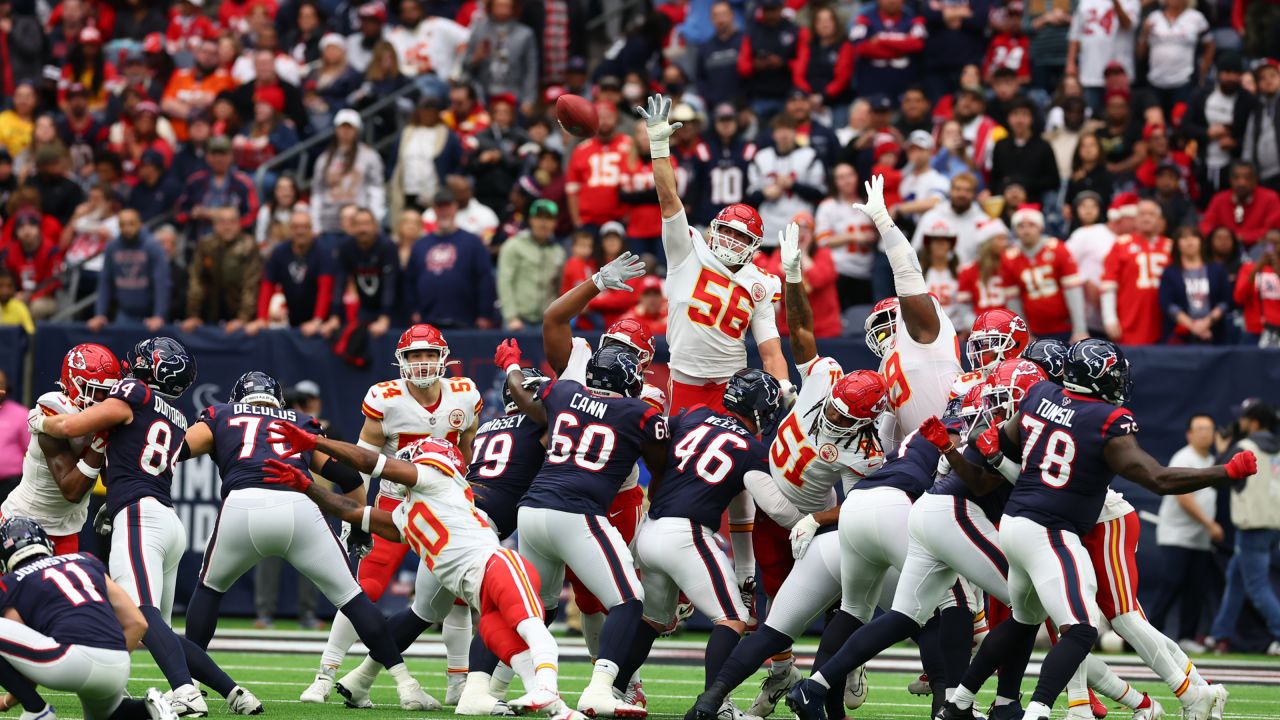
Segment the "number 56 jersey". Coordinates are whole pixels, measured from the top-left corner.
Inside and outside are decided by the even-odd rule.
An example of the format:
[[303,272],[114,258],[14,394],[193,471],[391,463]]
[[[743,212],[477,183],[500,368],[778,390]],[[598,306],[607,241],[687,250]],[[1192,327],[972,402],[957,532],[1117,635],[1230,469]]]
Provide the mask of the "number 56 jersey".
[[[434,407],[423,406],[410,394],[406,379],[396,379],[371,386],[362,403],[361,410],[367,418],[381,423],[385,440],[381,453],[392,457],[400,449],[425,437],[443,438],[458,446],[461,435],[474,425],[483,405],[483,401],[473,381],[464,377],[439,378],[440,396]],[[384,480],[379,485],[379,495],[395,498],[405,497],[404,487]]]

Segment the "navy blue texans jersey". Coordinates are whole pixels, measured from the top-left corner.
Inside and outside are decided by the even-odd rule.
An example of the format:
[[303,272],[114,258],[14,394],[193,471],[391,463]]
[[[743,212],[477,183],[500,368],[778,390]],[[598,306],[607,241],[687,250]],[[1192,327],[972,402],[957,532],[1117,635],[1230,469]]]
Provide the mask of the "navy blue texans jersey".
[[691,519],[715,531],[719,529],[721,518],[731,501],[743,491],[745,475],[752,470],[769,475],[768,449],[735,418],[726,414],[719,414],[705,406],[697,405],[668,420],[672,439],[667,454],[666,470],[663,478],[651,486],[649,516],[653,518],[672,517]]
[[[928,492],[936,494],[960,497],[974,503],[982,510],[986,518],[994,524],[999,522],[1014,486],[1012,483],[1002,482],[992,492],[981,496],[974,494],[956,472],[952,471],[937,481]],[[998,471],[990,466],[972,442],[963,449],[962,454],[972,464],[998,474]],[[1004,434],[999,433],[1001,452],[1012,461],[1017,462],[1020,457],[1020,448],[1016,447]]]
[[1031,387],[1022,402],[1018,420],[1022,447],[1022,469],[1005,509],[1005,514],[1027,518],[1048,528],[1070,531],[1083,536],[1093,528],[1105,501],[1106,493],[1114,474],[1104,457],[1104,447],[1112,438],[1137,434],[1138,428],[1134,415],[1126,408],[1074,394],[1051,382],[1043,381]]
[[643,444],[666,441],[667,436],[666,421],[659,411],[640,398],[595,396],[584,385],[572,380],[559,379],[539,387],[538,396],[546,410],[549,425],[544,463],[520,504],[524,506],[557,510],[571,513],[604,516],[618,491],[640,458]]
[[[314,434],[321,434],[322,430],[318,422],[312,417],[295,411],[245,403],[223,403],[206,408],[196,422],[208,424],[213,436],[213,456],[221,477],[221,493],[224,500],[231,491],[247,488],[263,488],[277,490],[290,490],[285,486],[264,481],[264,464],[267,459],[275,459],[298,468],[309,477],[313,453],[309,451],[285,458],[282,454],[289,449],[283,444],[270,442],[270,425],[277,421],[287,422]],[[353,488],[341,488],[345,493]]]
[[[100,560],[88,554],[75,553],[35,560],[0,578],[0,609],[12,608],[17,611],[25,625],[65,645],[80,645],[113,650],[126,650],[123,632],[109,600],[105,577],[106,569]],[[53,661],[66,650],[59,650],[38,661]],[[0,651],[10,642],[0,635]],[[30,657],[31,649],[18,654],[23,657]]]
[[187,419],[181,412],[143,382],[131,377],[113,385],[108,396],[129,403],[133,412],[132,421],[109,430],[105,472],[108,510],[113,517],[121,509],[146,497],[151,497],[171,508],[172,469],[188,425]]
[[736,140],[729,144],[722,143],[716,133],[710,133],[705,137],[709,158],[699,158],[693,165],[692,179],[686,196],[693,211],[690,217],[691,223],[705,227],[727,205],[745,201],[749,167],[755,151],[755,145]]
[[928,490],[933,485],[941,451],[918,432],[914,432],[894,452],[887,456],[884,464],[853,487],[853,492],[880,487],[889,487],[901,490],[909,495],[913,500]]
[[472,485],[475,505],[488,516],[502,540],[516,531],[518,506],[544,462],[546,450],[541,441],[546,428],[521,413],[491,419],[479,427],[473,441],[473,458],[467,473],[467,481]]

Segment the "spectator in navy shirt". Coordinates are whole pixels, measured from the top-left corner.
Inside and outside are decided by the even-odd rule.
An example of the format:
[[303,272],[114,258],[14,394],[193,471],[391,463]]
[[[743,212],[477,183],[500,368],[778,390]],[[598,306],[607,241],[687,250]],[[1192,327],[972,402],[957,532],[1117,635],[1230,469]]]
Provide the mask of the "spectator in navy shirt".
[[259,294],[256,324],[263,327],[270,318],[270,307],[274,294],[281,293],[285,299],[289,326],[298,328],[305,337],[315,335],[321,331],[330,311],[333,287],[332,255],[326,252],[317,244],[308,208],[292,212],[289,221],[290,242],[277,244],[266,260]]
[[710,16],[715,35],[696,47],[694,74],[697,91],[709,108],[723,102],[734,103],[740,101],[743,95],[742,80],[738,73],[738,60],[743,41],[743,33],[738,29],[731,3],[722,0],[712,5]]
[[[396,303],[397,279],[399,268],[397,248],[390,240],[380,235],[375,215],[366,208],[354,208],[350,215],[351,233],[340,240],[336,251],[334,293],[334,309],[323,329],[324,335],[329,336],[341,325],[343,317],[352,322],[367,323],[370,335],[377,338],[387,332]],[[343,299],[348,289],[355,293],[358,302],[348,308],[343,308]]]
[[152,333],[157,332],[164,324],[169,314],[171,283],[169,260],[161,246],[144,227],[142,218],[136,210],[126,209],[118,213],[119,236],[109,242],[103,252],[103,265],[96,304],[95,316],[86,323],[92,332],[99,332],[108,322],[125,323],[141,323]]
[[920,56],[924,49],[927,33],[923,20],[904,7],[903,0],[878,0],[877,6],[856,18],[850,32],[857,60],[855,67],[854,86],[860,96],[883,95],[897,98],[902,89],[918,81]]
[[738,73],[750,89],[752,110],[758,115],[762,124],[767,124],[770,119],[781,110],[792,84],[791,64],[797,56],[799,31],[794,24],[783,16],[783,0],[760,0],[756,18],[749,24],[738,59]]
[[210,170],[196,173],[187,180],[185,189],[178,202],[176,218],[180,226],[186,224],[194,237],[202,237],[211,231],[214,213],[217,208],[230,207],[237,209],[241,228],[251,233],[257,216],[259,202],[252,178],[233,166],[230,140],[225,137],[214,137],[209,142],[206,157]]
[[433,204],[437,219],[437,231],[420,239],[414,247],[407,266],[405,280],[414,290],[414,322],[430,322],[440,328],[474,328],[487,329],[493,327],[496,293],[494,272],[488,252],[480,238],[456,227],[457,200],[450,190],[442,189],[435,195]]
[[172,212],[183,190],[181,184],[166,172],[164,155],[156,150],[147,150],[142,154],[137,173],[139,182],[129,191],[125,206],[138,212],[145,224],[155,218]]
[[959,83],[961,71],[967,65],[982,66],[987,48],[986,30],[992,2],[988,0],[930,0],[921,5],[928,34],[924,49],[923,59],[927,89],[931,97],[939,98],[953,90]]
[[207,172],[210,168],[207,158],[207,148],[212,130],[210,116],[205,110],[193,112],[188,121],[188,139],[176,153],[171,164],[172,176],[184,182],[199,172]]

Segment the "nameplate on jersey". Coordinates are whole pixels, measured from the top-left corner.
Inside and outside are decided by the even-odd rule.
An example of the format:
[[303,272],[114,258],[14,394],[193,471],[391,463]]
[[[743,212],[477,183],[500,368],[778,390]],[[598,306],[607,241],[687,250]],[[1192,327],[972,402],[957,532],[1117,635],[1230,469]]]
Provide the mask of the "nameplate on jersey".
[[603,419],[609,404],[581,393],[575,393],[569,403],[569,407],[575,410],[579,410],[600,419]]
[[1035,412],[1036,415],[1040,417],[1066,427],[1072,427],[1072,420],[1076,412],[1074,409],[1065,408],[1057,404],[1046,398],[1041,398]]
[[241,415],[245,414],[269,417],[296,423],[298,419],[297,413],[293,410],[285,410],[267,406],[242,403],[237,403],[232,406],[233,413]]
[[187,418],[177,409],[156,394],[153,400],[153,410],[158,414],[165,418],[175,425],[185,430],[188,426]]
[[493,419],[485,423],[478,428],[477,434],[484,434],[493,431],[510,430],[520,427],[527,417],[523,413],[514,415],[501,417]]

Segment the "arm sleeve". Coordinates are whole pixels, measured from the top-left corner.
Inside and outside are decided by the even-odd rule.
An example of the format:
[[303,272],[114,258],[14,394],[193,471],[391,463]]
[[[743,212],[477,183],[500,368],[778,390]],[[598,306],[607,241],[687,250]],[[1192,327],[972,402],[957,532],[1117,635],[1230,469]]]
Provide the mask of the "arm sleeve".
[[1074,285],[1063,289],[1064,297],[1067,307],[1071,323],[1073,335],[1082,335],[1087,333],[1084,295],[1082,286]]
[[789,502],[782,494],[771,475],[757,470],[746,472],[744,479],[744,484],[757,505],[772,519],[784,528],[790,529],[805,516]]
[[890,221],[880,230],[886,253],[893,272],[896,295],[903,297],[925,294],[928,292],[918,258],[916,253],[896,225]]
[[[586,365],[591,355],[592,351],[590,344],[584,339],[575,337],[572,342],[572,349],[564,371],[560,377],[565,380],[576,382],[585,385],[585,377]],[[546,387],[550,388],[550,383],[546,383]]]
[[662,219],[662,237],[663,245],[668,261],[668,268],[675,268],[681,265],[693,252],[693,240],[685,212],[682,210],[675,215]]
[[[767,341],[780,337],[777,324],[775,307],[773,301],[763,301],[756,304],[752,312],[751,329],[753,338],[758,346]],[[778,294],[775,287],[774,291],[775,299]]]
[[330,457],[320,470],[320,474],[326,479],[338,486],[344,494],[364,485],[364,476],[357,471]]
[[744,489],[729,504],[729,525],[736,579],[740,585],[747,580],[756,576],[756,565],[752,541],[752,533],[755,514],[755,505],[751,494]]

